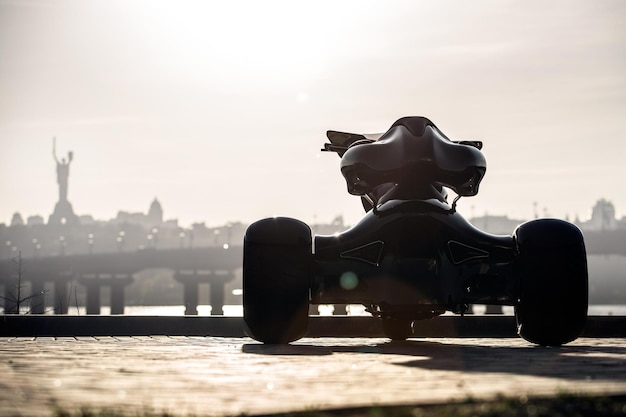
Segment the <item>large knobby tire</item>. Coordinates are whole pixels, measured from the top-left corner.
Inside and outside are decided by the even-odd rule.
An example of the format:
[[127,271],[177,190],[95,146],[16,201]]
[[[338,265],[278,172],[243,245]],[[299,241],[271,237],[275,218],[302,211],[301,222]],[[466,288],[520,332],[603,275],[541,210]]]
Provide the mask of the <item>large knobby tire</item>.
[[288,218],[270,218],[256,222],[248,227],[244,239],[243,274],[243,304],[245,331],[247,335],[259,341],[270,344],[283,344],[302,338],[308,332],[308,317],[310,282],[312,259],[312,236],[309,226],[297,220]]
[[565,221],[553,219],[540,219],[527,222],[519,226],[514,233],[519,253],[520,275],[520,293],[519,302],[515,307],[515,313],[519,335],[526,340],[544,346],[558,346],[574,340],[582,334],[586,324],[588,303],[588,274],[585,247],[581,231],[575,226]]

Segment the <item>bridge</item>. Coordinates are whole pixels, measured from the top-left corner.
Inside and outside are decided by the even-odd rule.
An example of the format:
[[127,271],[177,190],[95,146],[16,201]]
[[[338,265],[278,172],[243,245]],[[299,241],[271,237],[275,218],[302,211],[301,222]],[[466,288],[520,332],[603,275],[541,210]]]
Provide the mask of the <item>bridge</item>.
[[[23,260],[21,267],[15,259],[0,262],[0,282],[4,287],[4,300],[5,312],[16,312],[19,301],[16,287],[30,282],[30,295],[43,293],[45,283],[52,283],[55,303],[53,307],[55,314],[67,314],[69,305],[68,288],[74,280],[86,288],[86,314],[100,314],[100,295],[102,287],[111,287],[111,314],[124,314],[124,287],[133,282],[133,274],[149,268],[166,268],[174,271],[174,278],[184,286],[183,300],[186,315],[197,315],[198,297],[198,285],[202,283],[210,283],[210,294],[211,314],[222,315],[223,311],[225,284],[234,278],[234,271],[242,266],[242,246],[231,246],[226,249],[219,247],[191,248],[163,250],[147,249],[130,252],[72,255],[41,258],[29,258]],[[46,307],[42,302],[32,306],[31,313],[43,315]]]
[[626,230],[607,230],[605,231],[587,231],[583,232],[586,248],[588,254],[605,255],[621,255],[626,256]]
[[[127,252],[72,255],[24,259],[21,274],[15,260],[0,260],[0,285],[4,285],[4,300],[5,312],[17,312],[18,298],[16,294],[16,286],[19,279],[20,285],[30,284],[30,294],[42,294],[46,283],[52,283],[55,302],[52,307],[55,314],[67,314],[69,305],[69,294],[68,290],[72,282],[77,282],[86,288],[86,314],[100,314],[101,306],[100,296],[102,287],[109,287],[111,296],[110,304],[111,314],[124,314],[125,307],[124,288],[133,282],[133,275],[143,270],[151,268],[166,268],[174,271],[174,279],[183,284],[183,303],[185,307],[185,315],[198,315],[199,298],[198,285],[208,283],[210,286],[209,304],[212,306],[211,315],[222,315],[225,296],[225,285],[234,279],[234,271],[242,266],[243,250],[242,246],[231,246],[226,249],[217,246],[211,247],[170,249],[158,250],[153,248]],[[585,240],[588,254],[609,254],[626,255],[626,233],[622,231],[605,231],[601,232],[585,232]],[[31,313],[42,314],[47,310],[44,303],[31,303]]]

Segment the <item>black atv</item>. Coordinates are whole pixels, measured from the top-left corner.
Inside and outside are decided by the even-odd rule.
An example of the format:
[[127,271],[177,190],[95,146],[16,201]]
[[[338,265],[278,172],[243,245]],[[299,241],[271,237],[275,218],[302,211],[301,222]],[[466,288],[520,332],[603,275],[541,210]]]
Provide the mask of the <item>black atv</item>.
[[[538,345],[560,345],[576,339],[585,328],[588,302],[588,278],[585,246],[581,231],[573,224],[558,219],[537,219],[521,224],[508,236],[491,235],[476,228],[455,211],[459,197],[476,195],[487,168],[480,141],[451,141],[429,120],[422,117],[406,117],[397,121],[382,135],[365,135],[328,131],[329,142],[323,150],[335,152],[341,157],[341,171],[346,180],[348,192],[361,197],[366,214],[359,223],[339,235],[313,237],[309,226],[298,220],[283,217],[260,220],[249,226],[244,237],[243,290],[244,322],[248,336],[265,343],[288,343],[307,335],[309,304],[361,304],[375,317],[381,318],[385,335],[394,340],[403,340],[411,336],[413,321],[433,318],[447,312],[465,314],[471,304],[503,305],[514,306],[519,336]],[[452,204],[448,204],[446,188],[457,194]]]

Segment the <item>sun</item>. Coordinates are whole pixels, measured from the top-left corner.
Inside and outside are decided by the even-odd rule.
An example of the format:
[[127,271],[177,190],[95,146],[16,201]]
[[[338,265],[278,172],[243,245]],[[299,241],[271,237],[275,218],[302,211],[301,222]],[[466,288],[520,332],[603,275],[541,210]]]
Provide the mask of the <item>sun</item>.
[[219,75],[258,82],[265,79],[272,78],[288,82],[314,76],[325,70],[340,53],[341,41],[350,27],[340,20],[344,14],[342,2],[296,2],[279,0],[259,2],[255,1],[161,1],[120,2],[119,6],[128,18],[129,28],[145,48],[149,48],[163,66],[193,76]]

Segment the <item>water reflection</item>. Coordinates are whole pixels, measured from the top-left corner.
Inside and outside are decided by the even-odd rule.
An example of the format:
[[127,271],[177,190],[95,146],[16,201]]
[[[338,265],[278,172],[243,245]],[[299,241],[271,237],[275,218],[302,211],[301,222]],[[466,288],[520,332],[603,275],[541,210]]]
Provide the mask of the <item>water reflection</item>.
[[[133,316],[184,316],[185,306],[126,306],[124,315]],[[626,316],[626,305],[589,305],[588,316]],[[237,317],[243,317],[243,305],[223,305],[224,316]],[[369,316],[363,305],[348,305],[348,316]],[[319,316],[332,316],[334,309],[332,305],[319,305]],[[68,309],[68,315],[85,315],[85,306],[70,306]],[[198,316],[211,316],[211,305],[198,305]],[[474,315],[480,316],[485,314],[486,306],[482,305],[474,305]],[[514,310],[512,306],[503,306],[503,315],[510,316],[514,315]],[[110,315],[110,306],[101,306],[101,315]],[[455,314],[448,312],[444,316],[455,316]],[[22,311],[23,314],[27,313],[27,308]],[[52,311],[47,311],[46,314],[52,314]],[[0,312],[3,312],[2,306]]]

